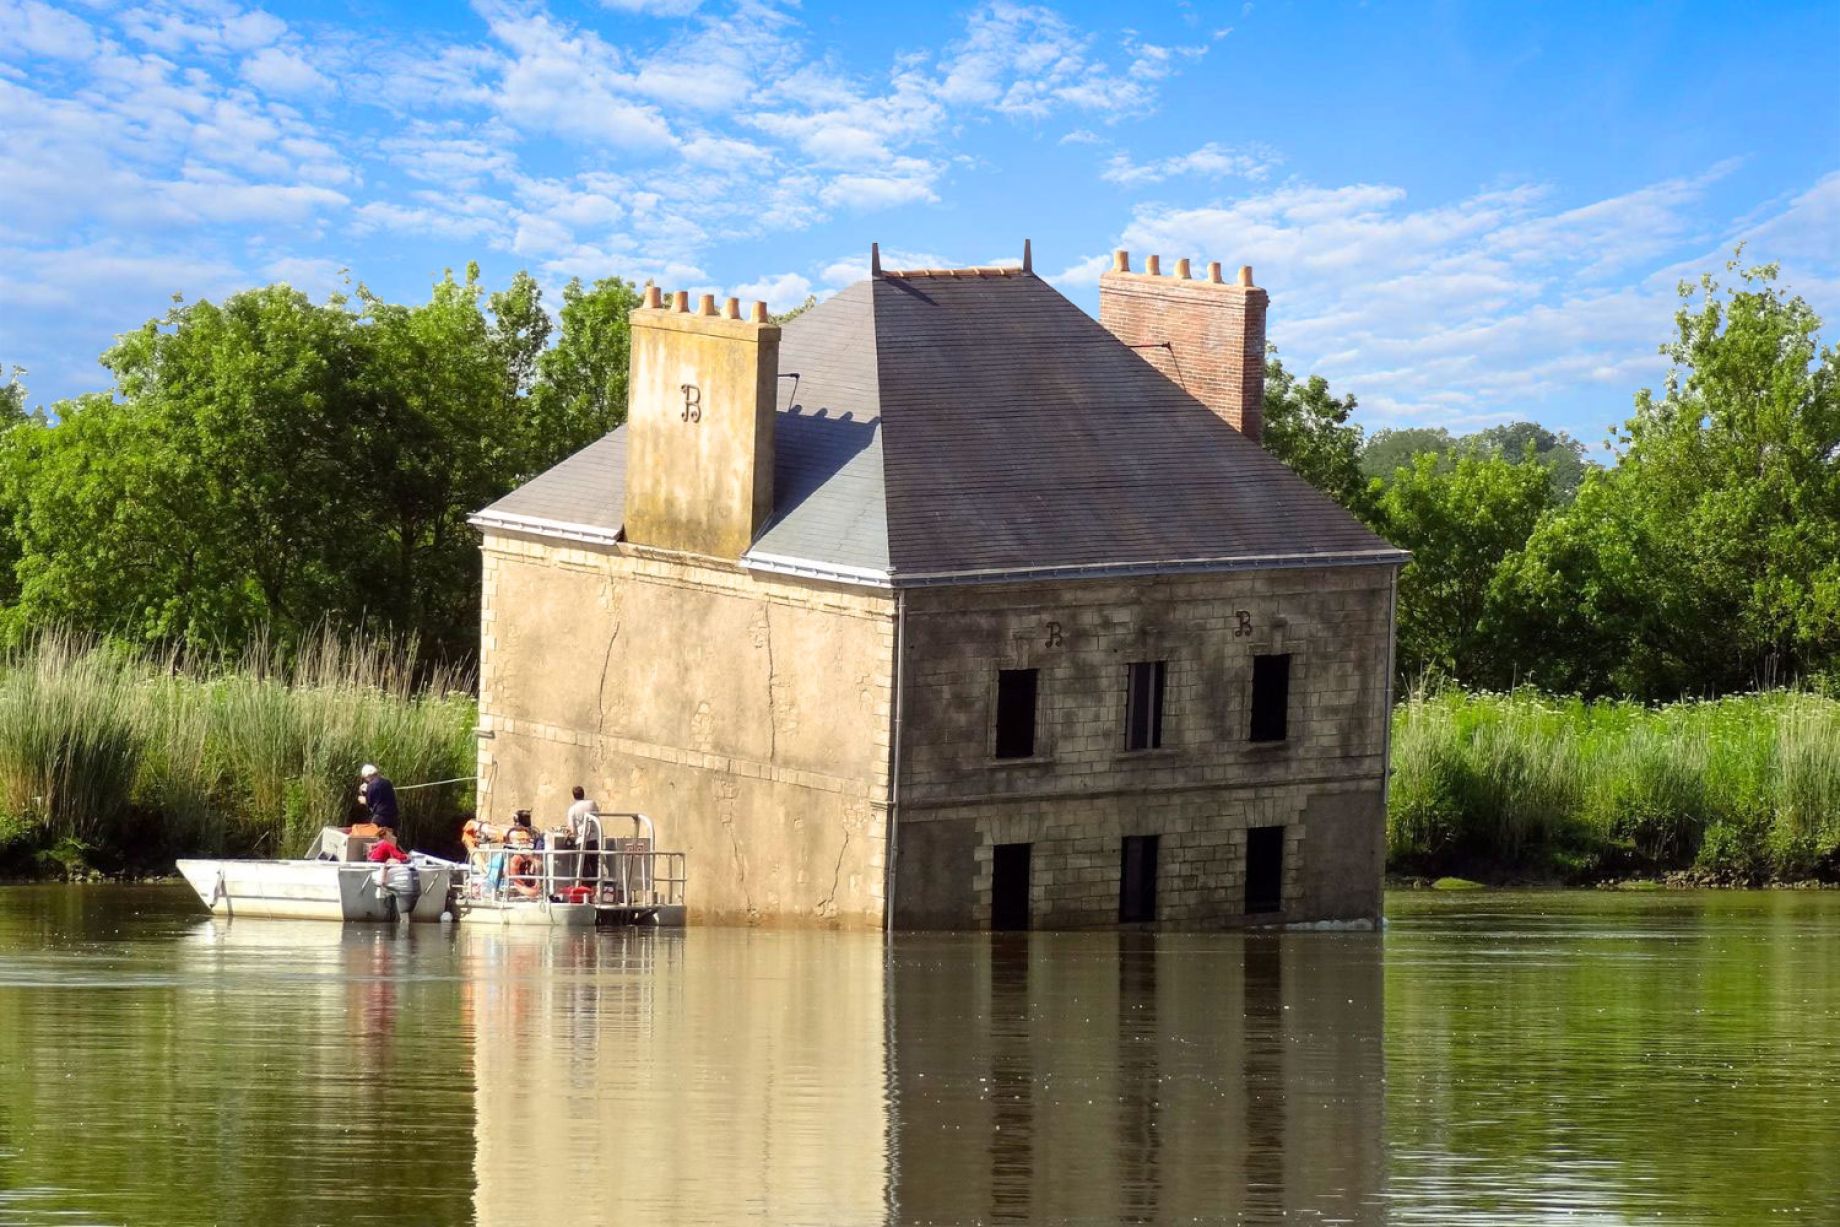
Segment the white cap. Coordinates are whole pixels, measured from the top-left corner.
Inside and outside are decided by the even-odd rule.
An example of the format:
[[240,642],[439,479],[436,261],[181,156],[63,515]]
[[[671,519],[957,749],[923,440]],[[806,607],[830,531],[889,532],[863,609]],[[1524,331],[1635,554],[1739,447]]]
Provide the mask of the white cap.
[[360,772],[361,778],[367,778],[378,774],[378,768],[373,764],[367,764],[362,765]]

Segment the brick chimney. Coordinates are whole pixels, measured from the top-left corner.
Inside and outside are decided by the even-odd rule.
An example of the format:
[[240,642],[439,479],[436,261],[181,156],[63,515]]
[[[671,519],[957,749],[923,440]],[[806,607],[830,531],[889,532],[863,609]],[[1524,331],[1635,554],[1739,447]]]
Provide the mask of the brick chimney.
[[728,298],[719,312],[713,295],[702,295],[694,312],[683,290],[666,298],[649,285],[643,305],[631,313],[631,368],[624,520],[626,540],[636,544],[727,559],[741,558],[772,511],[774,418],[780,327],[767,322],[765,303],[757,302],[744,320],[737,299]]
[[1191,279],[1189,259],[1178,259],[1173,276],[1161,275],[1159,255],[1149,255],[1144,273],[1131,272],[1128,251],[1114,253],[1114,266],[1100,278],[1100,322],[1108,330],[1231,425],[1256,442],[1261,439],[1265,357],[1265,329],[1268,294],[1253,285],[1251,267],[1240,268],[1236,284],[1223,282],[1220,263],[1209,263],[1206,280]]

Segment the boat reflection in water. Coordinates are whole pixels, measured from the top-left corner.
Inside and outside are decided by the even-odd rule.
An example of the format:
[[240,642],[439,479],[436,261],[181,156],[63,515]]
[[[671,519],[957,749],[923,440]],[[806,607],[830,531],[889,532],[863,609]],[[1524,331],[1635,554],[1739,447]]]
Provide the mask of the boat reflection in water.
[[477,1221],[593,1222],[633,1216],[673,1222],[794,1221],[1156,1221],[1180,1217],[1380,1221],[1384,1174],[1381,945],[1375,935],[1195,936],[1140,933],[898,936],[691,929],[579,934],[461,931],[465,1008],[474,1038]]

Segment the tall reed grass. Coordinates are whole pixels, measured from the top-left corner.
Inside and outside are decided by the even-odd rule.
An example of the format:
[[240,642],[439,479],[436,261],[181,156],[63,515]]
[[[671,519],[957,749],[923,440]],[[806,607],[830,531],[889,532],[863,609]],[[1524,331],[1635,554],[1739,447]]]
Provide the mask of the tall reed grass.
[[321,825],[342,824],[356,815],[357,768],[376,762],[399,785],[464,777],[461,783],[399,792],[401,834],[410,841],[446,844],[473,803],[475,705],[467,676],[417,665],[411,645],[349,641],[328,632],[286,654],[260,642],[230,664],[188,668],[176,657],[134,653],[66,634],[50,633],[0,659],[0,845],[26,846],[66,840],[99,851],[104,861],[150,864],[186,853],[222,852],[297,855]]
[[1624,874],[1688,871],[1704,879],[1737,883],[1840,877],[1840,700],[1802,691],[1780,691],[1650,708],[1630,702],[1556,699],[1530,692],[1491,694],[1444,690],[1415,692],[1396,709],[1388,825],[1390,865],[1404,873],[1547,874],[1578,879]]

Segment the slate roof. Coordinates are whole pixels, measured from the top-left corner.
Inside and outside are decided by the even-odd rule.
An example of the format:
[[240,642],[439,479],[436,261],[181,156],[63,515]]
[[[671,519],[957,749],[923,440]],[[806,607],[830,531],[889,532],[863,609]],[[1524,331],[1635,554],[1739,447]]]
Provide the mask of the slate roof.
[[[1243,566],[1404,560],[1401,554],[1173,383],[1045,282],[1026,272],[985,270],[978,274],[887,274],[852,286],[786,324],[781,342],[774,513],[745,560],[754,566],[880,584],[1013,580],[1043,573],[1158,572]],[[474,522],[592,537],[617,529],[623,493],[624,433],[621,429],[482,511]]]

